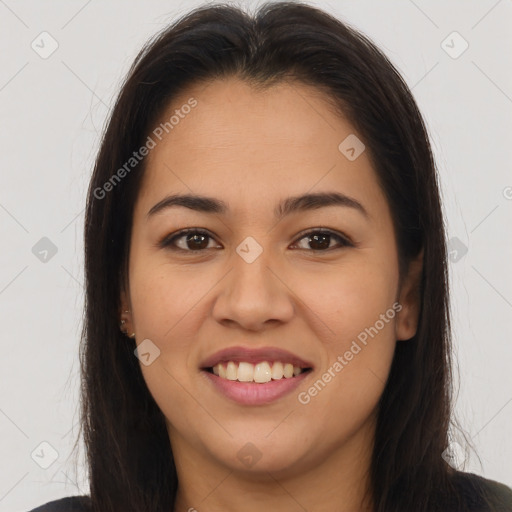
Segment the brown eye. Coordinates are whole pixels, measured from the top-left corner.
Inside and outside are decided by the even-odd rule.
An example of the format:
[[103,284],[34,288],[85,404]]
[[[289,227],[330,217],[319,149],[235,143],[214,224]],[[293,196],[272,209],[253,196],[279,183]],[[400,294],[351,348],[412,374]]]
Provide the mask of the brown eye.
[[195,250],[203,249],[207,248],[208,244],[208,239],[207,241],[208,236],[200,233],[193,233],[185,235],[185,243],[188,249]]
[[[326,252],[328,250],[346,246],[352,246],[352,244],[344,237],[329,230],[318,230],[316,231],[311,231],[302,236],[298,241],[306,239],[306,247],[300,247],[300,249],[310,249],[314,251]],[[334,240],[337,240],[339,245],[332,247],[330,243]]]
[[169,238],[167,237],[159,243],[160,246],[172,249],[180,250],[188,252],[201,251],[208,248],[209,242],[212,238],[210,234],[205,231],[193,229],[186,229],[188,230],[183,230]]

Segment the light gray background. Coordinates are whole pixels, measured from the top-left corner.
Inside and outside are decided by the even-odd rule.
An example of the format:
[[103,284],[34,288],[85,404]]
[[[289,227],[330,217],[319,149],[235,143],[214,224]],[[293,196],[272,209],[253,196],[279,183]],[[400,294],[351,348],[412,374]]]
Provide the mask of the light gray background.
[[[76,475],[69,454],[78,428],[78,337],[81,325],[83,282],[82,233],[86,190],[105,117],[129,66],[145,40],[199,2],[172,1],[72,0],[47,2],[0,0],[0,231],[3,249],[0,253],[0,305],[2,340],[0,407],[0,511],[24,511],[55,498],[89,492],[83,469]],[[511,337],[512,299],[512,247],[510,226],[512,219],[511,131],[512,119],[512,79],[511,52],[512,0],[453,1],[378,1],[311,1],[369,35],[393,61],[411,87],[428,125],[440,172],[448,236],[461,240],[450,262],[454,335],[459,363],[460,388],[457,411],[481,458],[470,456],[465,469],[512,486],[512,443],[509,438],[512,415]],[[47,60],[40,57],[30,46],[43,30],[49,32],[60,46]],[[31,250],[42,237],[48,237],[59,251],[44,264]],[[444,51],[458,52],[462,42],[447,36],[458,31],[470,47],[456,59]],[[51,450],[41,442],[48,442],[59,456],[46,470],[34,461],[50,461]],[[259,3],[239,1],[254,8]],[[469,249],[463,256],[460,243]]]

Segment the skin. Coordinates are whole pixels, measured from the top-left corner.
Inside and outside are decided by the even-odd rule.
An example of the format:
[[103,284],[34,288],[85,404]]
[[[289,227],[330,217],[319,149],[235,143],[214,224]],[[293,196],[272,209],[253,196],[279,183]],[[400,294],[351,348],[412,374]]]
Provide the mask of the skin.
[[[399,289],[398,254],[390,210],[366,151],[350,162],[337,147],[351,133],[364,140],[348,122],[334,113],[319,91],[299,83],[281,83],[261,93],[235,77],[187,88],[161,116],[165,121],[192,96],[199,102],[147,156],[147,168],[135,207],[131,241],[128,287],[121,295],[128,332],[135,332],[137,344],[148,338],[161,350],[152,365],[140,365],[148,388],[165,416],[180,483],[175,510],[259,512],[263,510],[334,512],[372,510],[371,501],[364,501],[375,428],[376,407],[385,385],[397,340],[409,340],[416,332],[419,307],[417,290],[422,266],[421,256],[413,262]],[[241,406],[218,392],[198,369],[206,356],[233,345],[284,348],[313,363],[314,370],[295,391],[265,406]],[[322,191],[343,193],[360,201],[369,214],[368,220],[354,208],[335,206],[295,213],[277,222],[272,215],[276,203],[289,196]],[[365,329],[373,325],[398,300],[402,308],[306,406],[298,402],[297,394],[310,388]],[[223,200],[231,207],[227,215],[201,213],[182,207],[173,207],[146,220],[149,209],[170,193],[198,193]],[[185,228],[201,228],[212,233],[201,253],[183,237],[177,242],[188,254],[157,246],[159,239]],[[331,238],[329,249],[318,249],[302,231],[323,227],[347,236],[356,245],[338,248],[338,239]],[[264,249],[260,256],[249,265],[234,249],[249,235]],[[250,467],[243,465],[236,454],[250,441],[262,457]]]

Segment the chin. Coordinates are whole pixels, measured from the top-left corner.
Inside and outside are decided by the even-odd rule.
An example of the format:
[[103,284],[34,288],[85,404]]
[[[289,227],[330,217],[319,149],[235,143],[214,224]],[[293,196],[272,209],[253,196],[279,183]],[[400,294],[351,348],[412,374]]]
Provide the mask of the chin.
[[262,474],[275,473],[286,474],[295,471],[306,453],[304,443],[295,442],[293,436],[268,436],[268,429],[265,434],[260,437],[247,435],[234,437],[225,443],[230,446],[212,446],[212,455],[231,470],[238,472],[246,472],[252,475]]

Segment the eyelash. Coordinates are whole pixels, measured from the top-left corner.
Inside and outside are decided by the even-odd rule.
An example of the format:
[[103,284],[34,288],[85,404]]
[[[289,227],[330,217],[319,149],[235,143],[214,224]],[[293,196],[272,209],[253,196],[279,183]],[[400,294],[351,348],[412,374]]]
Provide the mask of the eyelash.
[[[211,239],[215,238],[208,232],[204,230],[196,228],[186,228],[170,235],[167,235],[157,243],[158,247],[180,252],[185,253],[199,253],[208,250],[208,248],[194,250],[178,248],[174,245],[175,241],[183,237],[188,234],[195,234],[207,236]],[[315,234],[319,234],[328,235],[337,239],[340,244],[336,247],[332,247],[325,249],[298,249],[317,253],[328,252],[346,247],[354,247],[354,244],[346,236],[326,228],[318,228],[299,233],[298,237],[294,243],[294,245],[302,239]]]

